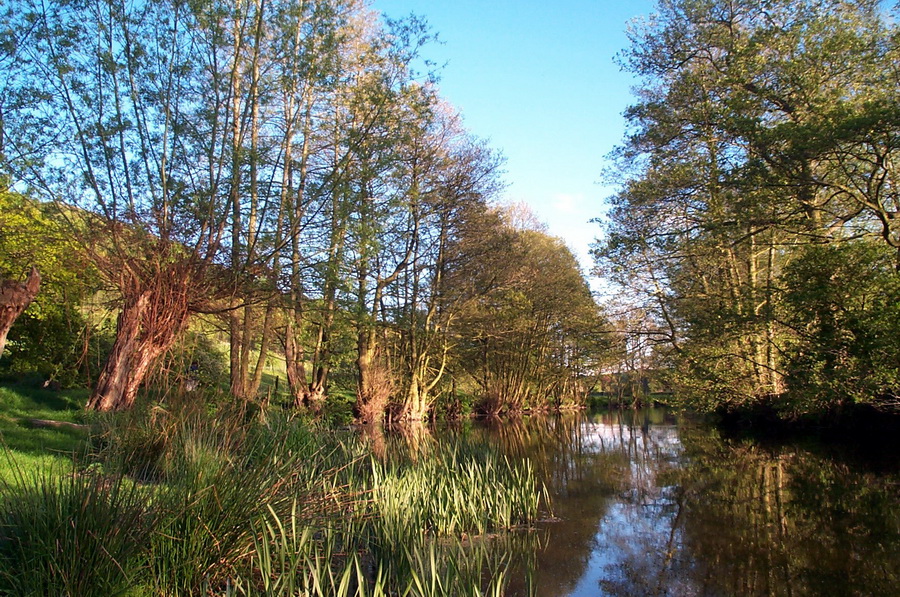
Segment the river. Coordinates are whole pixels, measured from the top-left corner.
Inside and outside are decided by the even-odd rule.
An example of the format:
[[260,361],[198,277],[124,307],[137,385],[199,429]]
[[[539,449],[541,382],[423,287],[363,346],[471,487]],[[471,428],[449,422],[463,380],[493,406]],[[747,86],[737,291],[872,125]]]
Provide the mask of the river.
[[485,425],[471,423],[456,431],[498,444],[509,457],[530,459],[552,498],[552,516],[521,541],[508,595],[560,597],[673,595],[690,596],[900,595],[900,477],[897,454],[882,454],[875,459],[809,442],[766,444],[746,439],[723,439],[714,428],[678,419],[663,410],[530,418]]

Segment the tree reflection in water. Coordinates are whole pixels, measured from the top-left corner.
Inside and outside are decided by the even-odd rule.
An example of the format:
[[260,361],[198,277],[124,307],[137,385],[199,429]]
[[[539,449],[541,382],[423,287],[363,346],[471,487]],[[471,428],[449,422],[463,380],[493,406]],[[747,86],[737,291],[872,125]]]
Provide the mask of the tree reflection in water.
[[512,457],[530,458],[553,499],[553,514],[560,520],[542,525],[534,556],[523,555],[520,579],[515,579],[507,595],[748,595],[900,595],[900,476],[895,472],[868,472],[837,457],[820,455],[794,444],[767,448],[750,441],[725,442],[714,431],[698,425],[680,424],[658,410],[587,416],[538,417],[465,428],[461,433],[482,434]]
[[[660,586],[671,587],[676,581],[686,589],[668,594],[740,595],[900,595],[900,477],[896,473],[878,474],[856,470],[840,459],[819,455],[794,445],[764,448],[752,442],[727,442],[701,428],[682,427],[681,434],[685,458],[682,466],[665,476],[666,482],[679,488],[681,515],[672,528],[679,538],[671,553],[672,567],[656,566],[657,575],[666,577]],[[632,578],[623,583],[607,583],[606,589],[613,594],[648,594]],[[619,569],[626,570],[636,559],[622,561]]]

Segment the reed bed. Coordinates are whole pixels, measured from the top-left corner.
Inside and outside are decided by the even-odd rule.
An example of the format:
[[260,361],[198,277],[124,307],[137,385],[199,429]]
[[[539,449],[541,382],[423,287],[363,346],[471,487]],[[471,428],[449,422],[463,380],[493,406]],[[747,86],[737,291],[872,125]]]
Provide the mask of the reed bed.
[[88,597],[102,597],[122,594],[140,580],[142,551],[152,528],[152,508],[136,485],[123,478],[69,470],[59,474],[40,473],[33,478],[17,477],[13,482],[4,482],[0,531],[0,594],[21,596],[74,595]]
[[470,443],[454,443],[413,462],[398,462],[394,460],[384,463],[373,461],[373,487],[378,517],[391,536],[406,532],[425,532],[440,536],[467,534],[481,535],[497,529],[508,529],[520,524],[528,524],[534,520],[538,511],[540,494],[535,491],[537,483],[530,465],[515,465],[494,449]]
[[502,595],[514,557],[500,537],[510,529],[531,523],[538,516],[539,494],[531,466],[526,462],[511,462],[495,451],[463,440],[407,458],[378,459],[352,432],[340,432],[282,414],[235,412],[155,412],[141,416],[129,415],[107,419],[93,455],[73,470],[53,472],[5,483],[0,501],[0,595],[209,595],[262,596]]

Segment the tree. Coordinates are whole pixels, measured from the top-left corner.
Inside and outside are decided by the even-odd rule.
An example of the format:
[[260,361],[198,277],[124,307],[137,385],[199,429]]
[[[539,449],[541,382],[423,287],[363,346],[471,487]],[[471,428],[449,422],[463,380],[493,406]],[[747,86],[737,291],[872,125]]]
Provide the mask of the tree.
[[[12,29],[16,32],[14,77],[20,97],[33,98],[4,121],[8,169],[18,181],[29,183],[37,195],[74,208],[60,212],[79,215],[69,228],[109,283],[120,293],[122,302],[115,342],[89,402],[89,408],[104,410],[128,408],[155,360],[174,344],[193,313],[214,309],[241,281],[241,272],[222,267],[231,187],[229,151],[233,149],[232,134],[251,118],[243,113],[239,124],[231,121],[236,79],[243,76],[235,52],[242,47],[242,30],[229,28],[243,17],[224,4],[153,1],[136,5],[103,0],[48,5],[25,2],[16,4]],[[32,124],[27,130],[9,127],[12,122]]]
[[839,244],[817,245],[805,248],[788,267],[784,276],[784,321],[796,334],[787,352],[787,382],[791,397],[780,406],[787,412],[794,415],[828,411],[855,404],[868,404],[883,411],[897,411],[900,407],[900,323],[900,278],[895,271],[893,251],[872,239]]
[[512,228],[501,211],[494,230],[491,250],[482,261],[476,259],[455,275],[471,277],[472,282],[460,284],[471,293],[455,327],[460,346],[457,367],[468,374],[478,386],[481,397],[480,410],[489,414],[535,409],[557,408],[565,404],[583,405],[599,374],[600,363],[608,348],[606,320],[593,300],[574,257],[561,240],[536,230]]
[[40,288],[41,277],[36,268],[32,268],[24,284],[14,280],[0,279],[0,357],[6,345],[8,332],[15,321],[28,306],[37,294]]
[[454,242],[471,233],[485,215],[487,201],[499,187],[497,179],[498,157],[482,143],[470,137],[461,127],[459,116],[444,105],[438,105],[422,135],[413,140],[404,175],[408,179],[410,228],[413,233],[410,264],[400,276],[390,299],[394,338],[388,346],[389,356],[400,385],[391,403],[392,416],[397,420],[422,420],[427,418],[441,388],[454,345],[452,331],[465,299],[455,293],[448,278],[452,269],[463,270],[474,265],[468,255],[454,254]]
[[377,27],[374,15],[360,2],[346,2],[332,17],[332,35],[322,37],[322,52],[309,49],[311,62],[303,67],[307,77],[293,92],[297,115],[296,140],[286,146],[285,155],[299,155],[292,165],[287,159],[282,179],[293,186],[284,193],[289,230],[283,236],[290,247],[286,278],[289,296],[282,334],[289,384],[297,404],[317,408],[326,395],[330,376],[348,325],[355,328],[357,383],[361,406],[375,384],[367,376],[385,363],[378,354],[383,323],[378,300],[406,266],[403,256],[408,249],[406,236],[405,182],[400,173],[411,138],[427,119],[435,96],[432,87],[415,80],[410,65],[431,35],[423,21],[413,18]]
[[[424,23],[414,20],[392,23],[387,39],[392,45],[374,48],[371,60],[381,67],[360,74],[348,102],[354,151],[353,159],[348,161],[351,182],[345,188],[349,209],[342,238],[344,254],[352,281],[349,291],[353,324],[356,330],[357,399],[354,410],[359,419],[372,422],[382,419],[396,379],[384,347],[387,292],[414,263],[421,224],[419,174],[415,161],[420,157],[419,146],[433,116],[436,98],[432,85],[415,80],[411,64],[430,35]],[[365,131],[365,136],[352,132]]]
[[695,406],[736,408],[774,397],[784,392],[784,352],[793,334],[778,321],[778,284],[796,245],[833,242],[876,233],[892,247],[897,203],[893,178],[898,124],[892,77],[896,38],[876,2],[831,0],[746,2],[676,0],[659,3],[659,14],[631,29],[632,47],[624,56],[625,66],[644,78],[637,103],[626,113],[633,128],[619,152],[621,192],[614,197],[608,236],[596,249],[601,269],[620,275],[620,280],[642,295],[655,326],[666,331],[684,397],[696,396]]
[[98,339],[106,337],[87,320],[83,305],[101,286],[97,272],[90,264],[84,252],[68,232],[68,227],[52,203],[39,203],[19,193],[4,191],[0,196],[0,278],[16,279],[31,266],[41,272],[41,289],[10,331],[5,359],[9,371],[19,373],[38,373],[53,381],[65,384],[85,382],[95,375],[89,355],[96,352]]
[[[368,185],[379,176],[378,155],[387,155],[397,120],[386,108],[409,87],[405,64],[414,58],[419,40],[414,23],[405,34],[384,39],[369,10],[358,0],[324,0],[320,2],[182,2],[155,0],[135,5],[114,0],[82,0],[65,4],[17,3],[4,20],[2,58],[10,65],[9,94],[3,108],[3,162],[18,183],[31,185],[37,196],[76,208],[62,213],[80,213],[71,231],[121,298],[116,342],[88,406],[101,410],[128,408],[154,362],[173,345],[195,312],[223,315],[229,329],[232,394],[241,399],[254,398],[277,322],[288,321],[284,333],[290,384],[298,398],[322,395],[329,359],[328,337],[337,307],[338,286],[346,270],[344,244],[351,214],[361,205]],[[321,325],[313,385],[304,389],[303,352],[296,341],[306,325]],[[306,318],[317,291],[305,295],[310,269],[325,272],[323,316]],[[284,289],[291,296],[287,319],[280,317]],[[322,248],[328,253],[325,263],[316,262]]]

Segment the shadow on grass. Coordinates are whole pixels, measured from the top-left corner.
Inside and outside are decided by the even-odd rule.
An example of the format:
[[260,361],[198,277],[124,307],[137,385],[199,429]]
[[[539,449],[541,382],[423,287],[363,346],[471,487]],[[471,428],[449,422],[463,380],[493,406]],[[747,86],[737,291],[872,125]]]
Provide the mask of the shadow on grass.
[[[83,415],[83,406],[87,398],[87,390],[71,390],[57,391],[39,388],[26,384],[7,384],[0,387],[0,453],[0,477],[9,477],[15,469],[24,472],[34,471],[72,460],[73,455],[82,453],[88,443],[89,431],[71,424],[81,422]],[[35,425],[34,420],[47,421],[51,426]]]
[[36,428],[26,421],[11,422],[3,420],[0,424],[0,439],[4,445],[14,452],[28,453],[39,455],[50,453],[55,453],[63,455],[70,455],[80,449],[89,436],[87,429],[63,428]]
[[78,422],[83,414],[83,408],[88,396],[88,391],[84,389],[75,389],[59,391],[38,388],[24,384],[5,384],[0,387],[0,417],[13,418],[38,418],[70,422]]

